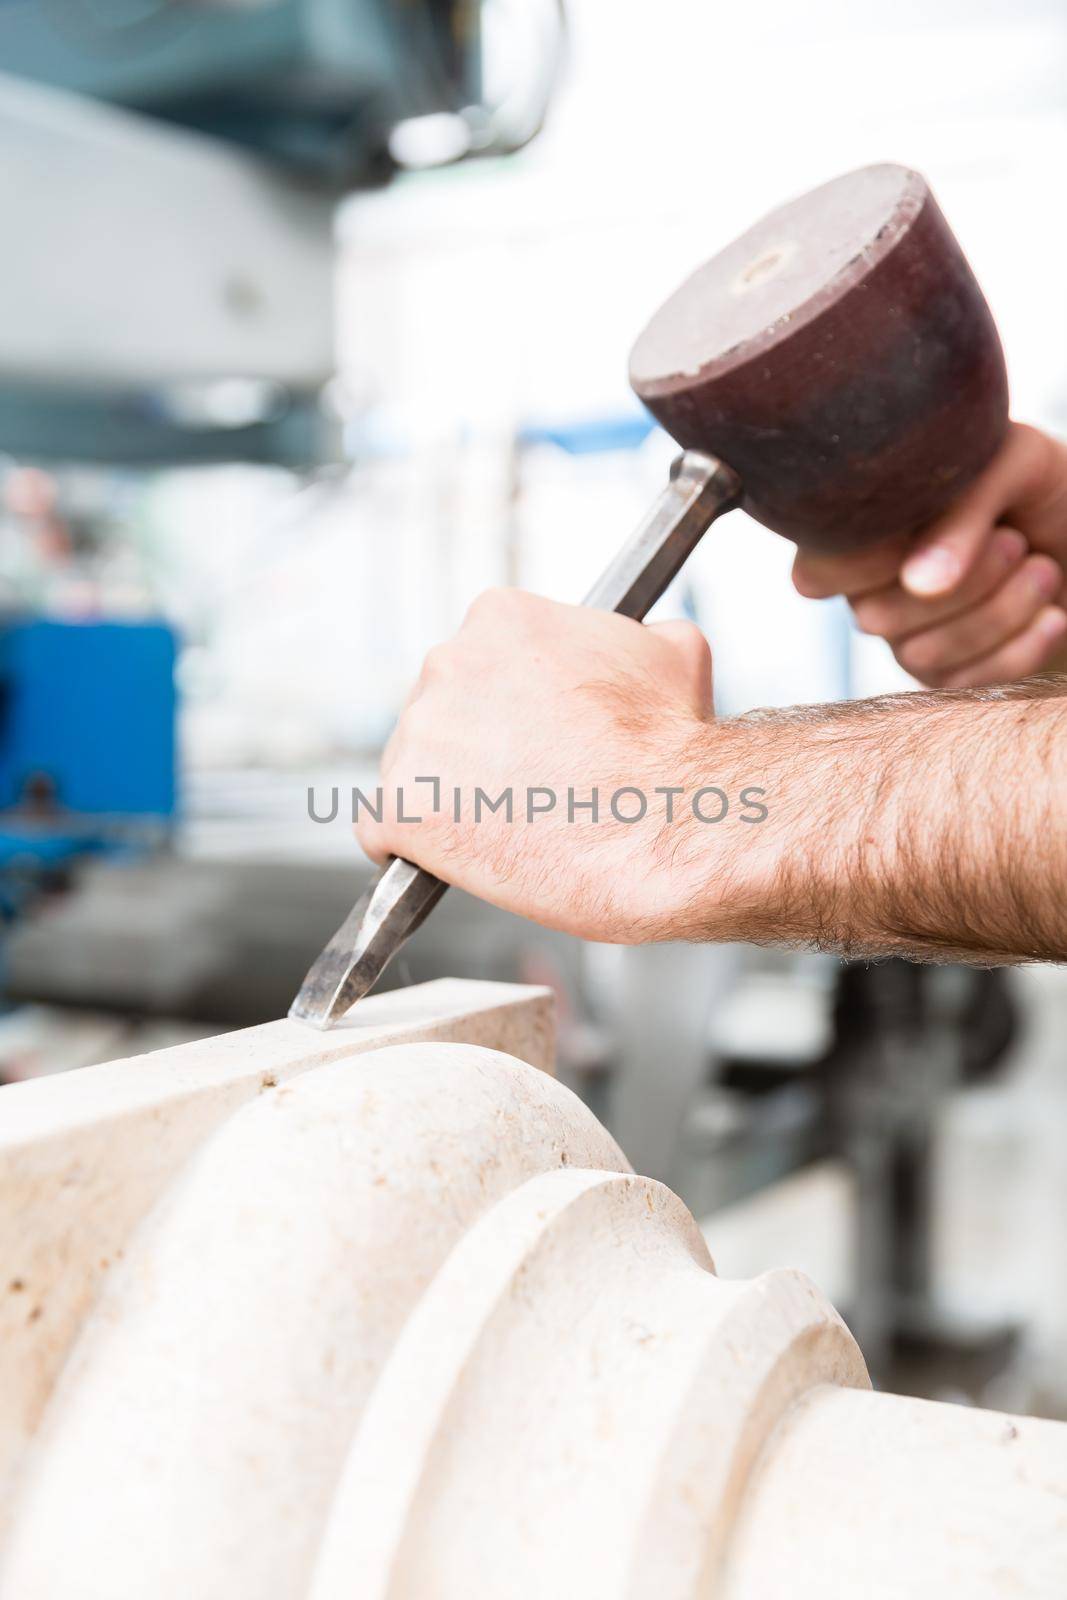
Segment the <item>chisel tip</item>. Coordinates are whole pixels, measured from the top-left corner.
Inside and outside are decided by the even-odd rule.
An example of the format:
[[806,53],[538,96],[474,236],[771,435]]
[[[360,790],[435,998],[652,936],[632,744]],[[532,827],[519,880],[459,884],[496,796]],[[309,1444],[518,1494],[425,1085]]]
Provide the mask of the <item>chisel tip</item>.
[[447,887],[441,880],[408,862],[394,858],[356,904],[347,918],[311,967],[288,1013],[291,1018],[323,1031],[339,1022],[354,1004],[372,989],[385,967],[440,898]]

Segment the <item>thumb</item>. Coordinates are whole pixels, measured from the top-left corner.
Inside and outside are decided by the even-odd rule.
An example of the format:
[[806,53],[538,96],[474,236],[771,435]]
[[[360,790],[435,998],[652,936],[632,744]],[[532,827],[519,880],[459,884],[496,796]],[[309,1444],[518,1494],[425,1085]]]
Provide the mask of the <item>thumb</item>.
[[695,623],[679,619],[646,624],[647,630],[668,645],[673,653],[683,688],[696,715],[705,719],[711,715],[713,705],[711,648],[706,637]]

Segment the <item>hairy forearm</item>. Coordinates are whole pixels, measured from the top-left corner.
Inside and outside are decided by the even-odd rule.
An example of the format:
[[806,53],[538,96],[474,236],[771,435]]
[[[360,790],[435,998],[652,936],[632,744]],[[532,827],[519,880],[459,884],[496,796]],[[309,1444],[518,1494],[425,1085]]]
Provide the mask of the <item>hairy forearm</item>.
[[988,962],[1067,959],[1067,677],[996,690],[905,695],[853,704],[764,713],[719,725],[714,735],[717,765],[729,749],[729,762],[766,789],[767,819],[733,844],[728,861],[714,862],[702,896],[693,896],[678,935],[812,946],[851,955],[899,954],[918,958]]
[[[698,939],[810,945],[839,952],[985,961],[1067,959],[1067,689],[1067,678],[1024,682],[1007,689],[920,693],[848,705],[771,712],[725,721],[712,715],[710,652],[702,635],[684,622],[641,627],[628,619],[508,590],[480,596],[456,637],[431,654],[382,759],[383,794],[398,799],[358,823],[359,838],[373,860],[397,854],[506,909],[585,938],[615,942]],[[400,807],[402,795],[423,795],[430,782],[445,796],[496,797],[488,816],[444,802],[412,815]],[[525,814],[500,805],[512,793],[526,795]]]

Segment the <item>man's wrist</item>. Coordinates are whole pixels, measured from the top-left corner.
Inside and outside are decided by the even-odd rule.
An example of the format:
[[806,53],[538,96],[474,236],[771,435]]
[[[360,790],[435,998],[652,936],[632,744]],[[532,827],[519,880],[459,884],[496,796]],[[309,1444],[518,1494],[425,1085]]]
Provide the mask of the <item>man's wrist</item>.
[[801,774],[809,775],[812,764],[804,755],[811,731],[801,724],[806,714],[787,710],[754,713],[746,717],[702,724],[687,749],[687,784],[694,797],[712,788],[736,800],[731,810],[712,827],[691,807],[685,816],[681,843],[672,843],[670,939],[765,943],[807,942],[813,936],[798,908],[810,899],[812,884],[834,870],[826,850],[813,849],[820,828]]

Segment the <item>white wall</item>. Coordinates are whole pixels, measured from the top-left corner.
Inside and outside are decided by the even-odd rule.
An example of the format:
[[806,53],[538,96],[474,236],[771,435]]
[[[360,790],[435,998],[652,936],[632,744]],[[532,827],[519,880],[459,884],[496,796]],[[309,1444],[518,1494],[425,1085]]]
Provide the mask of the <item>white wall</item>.
[[[219,695],[232,706],[206,744],[267,761],[380,739],[426,647],[455,627],[477,589],[511,577],[562,598],[578,598],[660,483],[671,446],[659,436],[638,455],[575,459],[543,449],[525,463],[520,496],[513,495],[511,441],[517,425],[637,410],[625,381],[629,344],[660,298],[700,260],[781,199],[852,166],[885,158],[915,164],[928,175],[984,286],[1004,333],[1018,415],[1067,429],[1067,302],[1061,290],[1067,251],[1067,9],[1060,0],[807,0],[766,0],[746,8],[713,0],[570,0],[570,61],[546,132],[518,158],[425,174],[347,203],[339,219],[340,393],[351,414],[358,467],[343,489],[281,511],[286,537],[262,536],[262,494],[248,492],[249,540],[225,539],[233,576],[216,621],[226,642]],[[713,532],[686,571],[687,591],[715,645],[720,702],[725,709],[841,694],[849,639],[840,610],[801,601],[788,584],[791,547],[735,512]],[[906,682],[877,640],[852,649],[855,693]]]
[[[691,267],[779,200],[849,167],[884,158],[916,165],[928,175],[992,302],[1008,349],[1017,414],[1055,425],[1067,423],[1067,306],[1060,289],[1067,242],[1061,201],[1067,168],[1067,10],[1049,0],[906,0],[890,5],[818,0],[801,7],[783,0],[742,8],[693,0],[660,0],[655,7],[616,0],[571,0],[571,61],[547,131],[518,161],[438,173],[350,203],[342,216],[342,369],[354,395],[381,404],[399,434],[423,447],[473,436],[502,438],[516,420],[577,417],[631,406],[624,372],[629,345],[650,311]],[[840,628],[788,590],[788,547],[736,515],[708,541],[691,574],[733,706],[840,692]],[[525,537],[560,552],[550,573],[542,549],[532,565],[539,588],[575,598],[655,482],[656,468],[618,472],[619,493],[607,494],[603,469],[571,468],[571,497],[560,488],[565,466],[530,494],[545,505],[540,529],[524,517]],[[869,691],[900,679],[877,644],[860,650],[858,686]],[[451,626],[464,597],[456,593],[443,602],[437,630]]]

